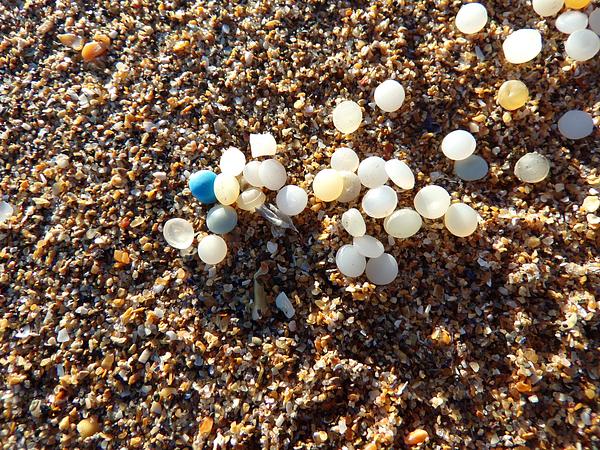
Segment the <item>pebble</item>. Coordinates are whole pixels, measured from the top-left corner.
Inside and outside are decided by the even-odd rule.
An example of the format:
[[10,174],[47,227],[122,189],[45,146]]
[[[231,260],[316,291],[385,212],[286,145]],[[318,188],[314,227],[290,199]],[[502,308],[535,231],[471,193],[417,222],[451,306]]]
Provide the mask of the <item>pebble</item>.
[[262,161],[251,161],[246,164],[243,170],[243,176],[246,181],[251,185],[255,187],[263,187],[263,184],[259,174],[259,169]]
[[396,211],[384,219],[384,229],[389,235],[395,238],[405,239],[414,235],[419,231],[422,225],[422,218],[416,211],[410,208],[405,208]]
[[576,140],[585,138],[592,134],[594,127],[593,117],[587,112],[579,110],[571,110],[562,115],[558,122],[558,128],[561,134],[566,138]]
[[529,98],[529,91],[526,85],[521,80],[509,80],[504,82],[498,90],[497,99],[501,107],[507,110],[512,111],[520,108],[528,102]]
[[80,421],[77,425],[77,430],[82,438],[84,439],[92,436],[99,432],[100,429],[98,421],[94,418],[88,418]]
[[384,246],[379,240],[372,236],[366,235],[362,235],[364,236],[354,237],[353,242],[354,247],[358,250],[359,253],[366,257],[371,258],[376,258],[380,256],[384,253]]
[[366,265],[366,275],[369,281],[377,285],[385,285],[389,284],[395,280],[398,274],[398,264],[395,258],[391,255],[387,253],[383,253],[381,256],[369,260]]
[[404,441],[406,445],[411,445],[411,446],[420,444],[424,442],[428,439],[428,434],[425,430],[421,429],[416,429],[408,434],[405,438]]
[[430,185],[421,189],[414,197],[414,205],[417,212],[422,216],[429,219],[436,219],[442,217],[447,211],[450,205],[451,198],[447,191],[442,187],[435,185]]
[[402,85],[398,81],[389,79],[383,82],[374,90],[374,98],[375,102],[379,108],[386,112],[395,112],[401,107],[405,99],[405,91]]
[[250,134],[250,138],[249,138],[251,150],[251,154],[253,158],[264,156],[271,156],[277,154],[277,144],[275,139],[273,135],[269,133],[263,134]]
[[482,30],[485,26],[488,20],[488,14],[486,9],[481,3],[468,3],[463,5],[462,5],[457,14],[455,22],[458,29],[465,34],[474,34]]
[[237,201],[240,191],[240,186],[236,176],[221,173],[216,176],[214,183],[214,191],[216,199],[223,205],[230,205]]
[[235,147],[231,147],[222,153],[219,164],[220,169],[222,173],[229,175],[236,176],[240,175],[243,171],[245,167],[246,163],[246,159],[244,153]]
[[201,170],[192,174],[189,179],[189,188],[195,198],[199,200],[201,203],[208,204],[216,203],[217,199],[215,195],[214,186],[215,180],[217,175],[213,172],[209,170]]
[[442,151],[447,158],[454,160],[462,160],[467,158],[475,151],[476,145],[476,141],[474,137],[470,132],[463,130],[455,130],[444,137],[441,146]]
[[249,188],[241,193],[238,198],[236,204],[240,209],[252,212],[257,208],[263,205],[266,199],[266,195],[258,188]]
[[163,235],[168,244],[175,248],[183,250],[187,249],[192,245],[194,237],[194,230],[191,223],[184,219],[178,218],[171,218],[163,225]]
[[274,159],[267,159],[261,163],[258,171],[261,182],[265,188],[275,191],[281,189],[285,184],[287,180],[287,173],[284,166],[278,161]]
[[83,47],[81,51],[82,58],[86,61],[92,61],[101,56],[108,50],[108,45],[103,42],[97,42],[96,41],[92,42],[86,43]]
[[339,172],[333,169],[325,169],[316,174],[313,183],[313,190],[316,197],[322,201],[327,202],[336,200],[342,193],[344,185],[343,179]]
[[288,297],[284,292],[280,292],[277,296],[275,300],[276,305],[279,310],[282,311],[286,318],[291,319],[295,314],[295,310],[291,302]]
[[362,185],[359,178],[355,173],[348,171],[340,171],[339,173],[343,180],[343,189],[341,194],[337,199],[337,201],[345,203],[351,202],[355,200],[359,197],[361,191]]
[[388,175],[386,171],[386,162],[381,157],[375,156],[371,156],[360,162],[358,169],[358,175],[362,184],[368,188],[375,188],[386,183],[388,179]]
[[214,205],[208,212],[206,218],[206,223],[207,227],[212,233],[219,234],[225,234],[231,232],[236,226],[238,221],[237,212],[233,207],[224,205]]
[[294,216],[300,214],[306,208],[308,201],[308,196],[305,190],[296,185],[289,185],[284,187],[277,193],[276,200],[277,208],[283,213],[289,216]]
[[343,101],[334,108],[332,116],[335,128],[342,133],[347,134],[351,134],[359,128],[362,121],[362,111],[359,105],[352,101]]
[[530,61],[539,55],[542,49],[542,39],[541,34],[538,30],[532,29],[521,29],[515,31],[507,37],[503,44],[504,55],[508,62],[515,64],[520,64]]
[[591,0],[565,0],[565,5],[567,8],[574,9],[582,9],[588,6],[591,2]]
[[4,201],[0,201],[0,223],[7,221],[14,213],[14,208],[8,203]]
[[529,183],[537,183],[543,180],[548,176],[550,169],[550,163],[546,157],[536,152],[532,152],[526,154],[519,159],[515,165],[514,170],[514,175],[520,180]]
[[336,254],[336,264],[339,271],[344,275],[352,278],[360,276],[364,273],[366,266],[366,259],[358,250],[354,245],[345,245],[340,247]]
[[568,10],[558,16],[556,20],[556,25],[557,29],[563,33],[567,34],[571,34],[575,31],[580,30],[587,28],[588,22],[588,16],[584,13],[580,11],[574,10]]
[[478,155],[472,155],[463,160],[455,161],[454,166],[454,173],[460,178],[465,181],[474,181],[482,179],[487,175],[489,167],[485,159]]
[[581,62],[589,60],[595,56],[600,50],[600,37],[593,31],[588,29],[576,30],[571,34],[569,36],[565,43],[565,50],[568,56],[573,60]]
[[534,11],[538,14],[543,17],[554,16],[563,8],[564,4],[564,0],[532,0],[532,4]]
[[57,335],[57,342],[62,343],[66,342],[70,340],[70,337],[68,332],[69,331],[64,328],[60,329]]
[[334,151],[331,158],[331,167],[336,170],[341,171],[345,171],[356,172],[360,163],[359,158],[355,151],[351,149],[346,147],[342,147]]
[[596,8],[589,16],[588,20],[590,29],[594,31],[595,33],[600,35],[600,8]]
[[198,245],[198,255],[203,262],[210,265],[216,265],[225,259],[227,252],[227,247],[226,243],[222,237],[217,235],[208,235],[201,239]]
[[413,173],[409,166],[405,163],[397,159],[392,159],[385,162],[385,170],[388,176],[392,181],[395,184],[402,189],[409,190],[414,188],[415,182],[415,178]]
[[600,207],[600,201],[599,197],[594,195],[595,196],[587,196],[584,200],[582,204],[582,209],[590,213],[593,213],[597,211]]
[[478,220],[478,215],[476,211],[468,205],[463,203],[455,203],[450,206],[444,217],[444,222],[447,229],[454,235],[460,237],[466,237],[474,233],[477,228]]
[[366,232],[366,225],[363,217],[359,210],[355,208],[352,208],[343,213],[341,218],[341,222],[343,227],[350,235],[354,237],[358,237],[363,236]]
[[396,191],[388,186],[380,186],[369,190],[363,197],[362,202],[362,209],[369,217],[376,218],[383,218],[388,216],[396,209],[398,198]]

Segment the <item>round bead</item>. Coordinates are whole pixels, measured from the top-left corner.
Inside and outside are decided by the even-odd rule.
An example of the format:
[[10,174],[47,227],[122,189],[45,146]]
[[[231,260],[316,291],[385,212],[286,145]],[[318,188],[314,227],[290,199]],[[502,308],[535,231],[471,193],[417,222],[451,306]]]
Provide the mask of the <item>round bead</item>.
[[574,9],[582,9],[586,7],[590,4],[591,0],[565,0],[565,4],[567,8]]
[[179,249],[184,250],[188,248],[192,245],[194,237],[194,230],[192,224],[186,220],[179,218],[175,218],[167,220],[163,227],[163,235],[168,244],[173,247]]
[[333,113],[333,122],[336,129],[344,134],[348,134],[352,133],[358,129],[362,121],[362,111],[359,105],[352,101],[343,101],[334,108]]
[[264,156],[271,156],[276,154],[277,150],[277,146],[276,141],[272,134],[268,133],[264,134],[250,134],[250,138],[249,138],[251,150],[251,154],[253,158]]
[[405,91],[402,85],[397,80],[386,80],[375,89],[374,96],[375,102],[379,108],[386,112],[395,112],[401,107],[405,99]]
[[208,170],[201,170],[194,173],[190,176],[188,184],[193,196],[201,202],[205,204],[211,204],[217,201],[214,190],[214,185],[216,177],[216,174]]
[[208,212],[206,218],[206,223],[207,227],[212,233],[219,234],[225,234],[231,232],[236,227],[238,218],[236,211],[232,206],[218,205],[214,205]]
[[503,44],[504,55],[508,62],[515,64],[519,64],[527,62],[538,56],[542,49],[542,38],[540,32],[534,29],[521,29],[515,31],[507,37]]
[[384,220],[384,229],[391,237],[404,239],[412,236],[418,232],[422,225],[422,218],[417,212],[409,208],[404,208],[394,212]]
[[318,173],[313,180],[313,190],[316,197],[322,201],[328,202],[336,200],[342,193],[344,185],[343,179],[339,172],[333,169],[325,169]]
[[263,184],[260,178],[259,173],[259,169],[262,161],[251,161],[247,163],[243,170],[243,175],[245,180],[251,185],[255,187],[263,187]]
[[295,185],[289,185],[284,187],[277,193],[276,200],[277,208],[283,213],[289,216],[294,216],[299,214],[306,208],[308,201],[308,195],[303,189]]
[[376,258],[380,256],[384,253],[384,245],[377,239],[368,235],[364,235],[359,237],[354,237],[353,244],[362,255],[369,258]]
[[369,217],[376,218],[384,218],[391,214],[395,209],[397,205],[397,193],[390,186],[379,186],[379,187],[371,189],[363,196],[362,203],[362,209]]
[[474,233],[477,228],[478,219],[478,215],[476,211],[468,205],[463,203],[455,203],[450,206],[444,217],[444,222],[447,229],[454,235],[460,237],[465,237]]
[[535,12],[539,15],[543,17],[554,16],[563,8],[564,4],[564,0],[532,0],[532,5]]
[[259,176],[262,183],[266,188],[275,191],[281,189],[285,184],[287,180],[287,174],[283,165],[278,161],[274,159],[267,159],[260,164],[259,171]]
[[465,34],[473,34],[482,30],[486,25],[488,18],[488,14],[486,9],[481,3],[469,3],[463,5],[459,10],[456,17],[456,25],[459,30],[460,31]]
[[546,157],[536,152],[528,153],[519,159],[515,165],[514,172],[516,177],[520,180],[529,183],[536,183],[541,181],[547,177],[550,169],[550,163]]
[[447,158],[454,160],[462,160],[467,158],[475,151],[476,145],[476,140],[472,134],[464,130],[456,130],[446,135],[443,140],[441,146],[442,151]]
[[361,162],[358,168],[358,175],[362,184],[368,188],[374,188],[382,185],[386,183],[388,179],[388,176],[385,167],[385,162],[381,157],[373,156],[365,159]]
[[587,29],[582,30],[578,30],[569,35],[569,36],[565,43],[565,50],[568,56],[573,60],[582,62],[593,58],[600,50],[600,38],[594,31]]
[[344,245],[336,252],[336,264],[340,272],[347,277],[358,277],[364,273],[366,265],[366,260],[364,256],[359,253],[357,248],[352,245]]
[[478,155],[472,155],[467,158],[459,161],[455,161],[454,166],[454,173],[460,178],[465,181],[475,181],[484,178],[488,172],[488,165],[484,158]]
[[229,205],[234,203],[237,199],[239,195],[240,189],[239,183],[236,177],[231,175],[223,174],[219,174],[215,179],[214,186],[214,190],[216,198],[221,204],[225,205]]
[[511,111],[518,109],[525,105],[529,98],[529,92],[527,86],[522,81],[516,80],[508,80],[503,83],[499,89],[497,96],[498,102],[502,108]]
[[414,197],[414,205],[417,212],[422,216],[429,219],[435,219],[443,216],[450,205],[451,197],[445,189],[436,185],[430,185],[421,189]]
[[580,11],[573,10],[569,10],[559,15],[556,20],[556,25],[557,29],[563,33],[567,34],[571,34],[575,31],[585,29],[588,24],[588,16],[584,13]]
[[359,210],[355,208],[352,208],[342,214],[341,221],[343,227],[351,236],[356,237],[363,236],[366,232],[366,225],[364,220]]
[[241,193],[238,198],[236,204],[240,209],[252,212],[257,208],[263,205],[266,199],[265,195],[260,189],[256,188],[249,188]]
[[198,245],[198,255],[203,262],[210,265],[216,265],[225,259],[227,252],[227,247],[226,243],[222,237],[215,235],[208,235],[201,239]]
[[391,254],[385,253],[380,256],[381,257],[370,259],[366,266],[366,275],[370,282],[377,285],[386,285],[392,283],[396,278],[398,274],[398,264],[395,258]]
[[14,211],[13,207],[8,203],[4,201],[0,201],[0,223],[7,221],[7,220],[13,215]]
[[336,170],[341,171],[345,171],[356,172],[360,161],[355,151],[349,148],[343,147],[334,151],[334,152],[331,158],[331,167]]
[[355,173],[348,171],[341,171],[339,173],[343,180],[343,189],[341,194],[337,199],[337,201],[345,203],[351,202],[355,200],[360,194],[362,186],[359,177]]
[[571,110],[564,114],[558,121],[558,129],[563,136],[569,139],[582,139],[592,134],[594,126],[593,119],[590,113],[579,110]]
[[409,166],[405,163],[397,159],[392,159],[385,162],[385,169],[387,174],[394,184],[395,184],[402,189],[408,190],[413,188],[415,184],[415,178],[413,173]]
[[588,21],[589,19],[589,27],[596,33],[600,35],[600,8],[596,8],[589,16]]
[[234,176],[240,175],[244,169],[246,163],[246,159],[244,154],[238,149],[231,146],[230,148],[224,151],[220,159],[219,167],[222,173]]

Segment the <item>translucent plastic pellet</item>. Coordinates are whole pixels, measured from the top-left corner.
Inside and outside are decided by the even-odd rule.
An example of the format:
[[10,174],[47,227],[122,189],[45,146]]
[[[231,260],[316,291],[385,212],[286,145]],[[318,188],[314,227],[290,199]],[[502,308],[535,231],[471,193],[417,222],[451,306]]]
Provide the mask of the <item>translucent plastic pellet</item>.
[[345,171],[356,172],[360,162],[358,156],[355,151],[349,148],[343,147],[334,151],[331,158],[331,167],[336,170],[341,171]]
[[502,84],[498,91],[497,98],[498,102],[502,108],[511,111],[518,109],[525,105],[529,98],[529,91],[526,85],[522,82],[518,80],[508,80]]
[[263,187],[263,184],[260,178],[259,173],[259,169],[262,161],[251,161],[246,164],[243,170],[243,175],[245,180],[251,185],[255,187]]
[[276,191],[282,188],[285,184],[287,180],[287,173],[283,165],[278,161],[274,159],[267,159],[262,162],[259,168],[259,177],[264,187],[271,190]]
[[561,116],[558,122],[558,128],[561,134],[566,138],[575,140],[584,138],[592,134],[594,126],[593,117],[589,113],[579,110],[571,110]]
[[396,208],[398,199],[397,194],[390,186],[380,186],[379,187],[371,189],[363,196],[362,203],[362,209],[369,217],[376,218],[384,218],[391,214]]
[[382,185],[386,183],[388,179],[388,175],[386,171],[385,160],[376,156],[365,158],[359,165],[358,170],[358,175],[363,185],[368,188],[374,188]]
[[573,10],[569,10],[564,12],[557,17],[556,21],[556,25],[557,29],[563,33],[567,34],[571,34],[575,31],[580,30],[587,28],[588,22],[588,16],[584,13],[580,11]]
[[589,16],[588,21],[589,19],[589,25],[590,29],[594,31],[595,33],[600,35],[600,8],[596,8]]
[[341,194],[336,200],[340,202],[347,203],[356,200],[360,194],[362,186],[359,177],[355,173],[348,171],[340,171],[339,173],[343,180],[343,189]]
[[413,188],[415,184],[415,178],[413,173],[409,166],[405,163],[397,159],[392,159],[385,162],[385,169],[387,174],[394,184],[395,184],[402,189],[409,190]]
[[461,7],[457,14],[455,23],[460,32],[467,34],[473,34],[482,30],[486,25],[488,18],[488,14],[486,9],[481,3],[467,3]]
[[376,258],[380,256],[384,253],[384,245],[377,239],[372,236],[366,235],[362,236],[353,238],[353,245],[358,249],[359,253],[366,257],[371,258]]
[[231,232],[236,227],[238,218],[236,210],[233,207],[224,205],[216,205],[208,211],[206,218],[206,225],[210,232],[217,234],[225,234]]
[[227,252],[227,247],[226,243],[222,237],[215,235],[208,235],[201,239],[198,245],[198,255],[203,262],[210,265],[216,265],[225,259]]
[[264,193],[260,189],[256,188],[249,188],[241,193],[238,198],[236,204],[240,209],[252,212],[257,208],[264,204],[266,197]]
[[391,237],[404,239],[412,236],[418,232],[422,225],[422,217],[414,210],[409,208],[405,208],[393,212],[393,213],[384,220],[384,229]]
[[227,205],[232,205],[237,199],[240,192],[240,187],[237,178],[231,175],[223,174],[218,174],[214,182],[214,193],[220,204]]
[[529,183],[536,183],[542,181],[548,176],[550,169],[550,163],[546,157],[536,152],[532,152],[526,154],[517,161],[514,170],[515,176],[522,181]]
[[316,175],[313,181],[313,190],[316,197],[322,201],[328,202],[336,200],[342,193],[344,185],[342,177],[339,172],[333,169],[324,169]]
[[417,212],[422,216],[429,219],[436,219],[442,217],[446,212],[450,205],[451,197],[445,189],[436,185],[430,185],[421,189],[414,197],[414,205]]
[[564,4],[564,0],[532,0],[532,5],[535,12],[539,15],[543,17],[554,16],[563,8]]
[[359,105],[352,101],[344,101],[337,105],[333,111],[333,122],[336,129],[344,134],[348,134],[352,133],[358,129],[362,121],[362,111]]
[[594,31],[587,29],[582,30],[578,30],[569,35],[569,36],[565,43],[565,50],[568,56],[573,60],[582,62],[592,59],[600,50],[600,38]]
[[460,237],[465,237],[474,233],[477,228],[478,220],[478,215],[476,211],[468,205],[463,203],[455,203],[450,206],[444,217],[444,222],[447,229],[454,235]]
[[520,64],[530,61],[539,55],[542,49],[542,39],[541,34],[538,30],[532,29],[521,29],[515,31],[507,37],[503,44],[504,55],[508,62],[515,64]]
[[192,224],[185,219],[177,218],[167,220],[163,227],[163,235],[168,244],[173,247],[179,249],[184,250],[188,248],[192,245],[194,237],[194,230]]
[[308,201],[308,196],[305,190],[295,185],[289,185],[283,187],[278,193],[276,197],[276,204],[278,209],[285,214],[289,216],[294,216],[300,214],[306,208]]
[[391,254],[385,253],[380,256],[381,257],[370,259],[366,266],[366,275],[370,282],[377,285],[387,285],[393,282],[396,278],[398,274],[398,264],[395,258]]
[[441,146],[442,151],[447,158],[454,160],[462,160],[467,158],[475,151],[476,145],[476,141],[474,137],[470,132],[463,130],[455,130],[444,137]]
[[342,214],[341,221],[343,227],[351,236],[356,237],[363,236],[366,232],[366,225],[363,217],[359,210],[355,208],[352,208]]
[[275,139],[271,133],[267,133],[265,134],[250,134],[250,144],[252,157],[255,158],[263,156],[271,156],[277,154],[277,144]]
[[237,176],[241,174],[246,164],[246,160],[245,156],[238,148],[231,147],[224,151],[220,159],[219,167],[222,173],[230,175]]
[[386,112],[395,112],[401,107],[405,99],[405,91],[402,85],[397,80],[386,80],[375,89],[374,96],[375,102],[379,108]]
[[339,271],[344,275],[352,278],[360,276],[364,273],[366,266],[366,258],[359,252],[357,248],[352,245],[345,245],[340,247],[336,254],[336,264]]
[[454,173],[460,178],[465,181],[475,181],[484,178],[488,172],[488,165],[484,158],[478,155],[472,155],[467,158],[459,161],[455,161],[454,166]]

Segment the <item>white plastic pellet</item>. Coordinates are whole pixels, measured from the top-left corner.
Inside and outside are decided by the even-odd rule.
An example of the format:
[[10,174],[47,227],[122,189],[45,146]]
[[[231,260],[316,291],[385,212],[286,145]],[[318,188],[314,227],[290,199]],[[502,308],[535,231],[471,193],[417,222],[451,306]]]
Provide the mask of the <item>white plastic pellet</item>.
[[474,181],[482,179],[487,175],[489,167],[485,159],[478,155],[472,155],[463,160],[455,161],[454,166],[454,173],[460,178],[465,181]]
[[249,188],[241,193],[238,198],[236,204],[240,209],[253,212],[257,208],[264,204],[266,197],[264,193],[260,189],[256,188]]
[[539,55],[542,49],[542,39],[541,34],[538,30],[532,29],[521,29],[515,31],[507,37],[503,44],[504,55],[508,62],[515,64],[520,64],[530,61]]
[[246,164],[246,160],[245,156],[238,148],[231,147],[224,151],[220,159],[219,165],[221,172],[230,175],[236,176],[240,175],[243,171]]
[[285,214],[289,216],[294,216],[299,214],[306,208],[308,201],[308,196],[305,190],[295,185],[289,185],[284,187],[277,193],[276,200],[276,204],[278,209]]
[[210,265],[216,265],[225,259],[227,252],[227,245],[222,237],[215,235],[208,235],[201,239],[198,245],[198,255],[203,262]]
[[382,185],[386,183],[388,179],[385,162],[381,157],[373,156],[367,158],[360,162],[358,169],[358,175],[362,184],[368,188],[374,188]]
[[354,245],[344,245],[336,252],[336,264],[340,272],[347,277],[358,277],[364,273],[366,266],[366,259],[358,250]]
[[589,113],[579,110],[571,110],[561,116],[558,122],[558,129],[563,136],[569,139],[582,139],[592,134],[594,126],[593,117]]
[[260,178],[259,173],[259,169],[262,161],[251,161],[246,164],[243,170],[243,175],[245,180],[251,185],[255,187],[263,187],[263,184]]
[[558,16],[556,20],[556,25],[557,29],[563,33],[567,34],[571,34],[575,31],[585,29],[588,24],[588,16],[584,13],[580,11],[572,10],[568,10]]
[[362,209],[369,217],[376,218],[384,218],[391,214],[396,208],[398,199],[397,194],[390,186],[380,186],[379,187],[371,189],[363,196],[362,203]]
[[351,134],[359,128],[362,121],[362,111],[359,105],[352,101],[343,101],[334,108],[332,116],[335,128],[339,131],[345,134]]
[[368,235],[353,238],[353,244],[362,255],[369,258],[376,258],[380,256],[384,253],[384,245],[377,239],[373,237]]
[[271,133],[267,133],[265,134],[250,134],[250,144],[252,157],[254,158],[262,156],[271,156],[277,154],[277,144],[275,139]]
[[486,25],[488,18],[488,14],[486,9],[481,3],[469,3],[463,5],[458,12],[456,18],[456,25],[459,30],[460,31],[465,34],[473,34],[482,30]]
[[475,152],[476,145],[476,141],[474,137],[470,132],[463,130],[456,130],[446,135],[443,140],[441,146],[442,151],[447,158],[454,160],[462,160],[467,158]]
[[341,171],[345,171],[356,172],[360,162],[358,156],[355,151],[351,149],[346,147],[342,147],[334,151],[331,158],[331,167],[336,170]]
[[271,190],[276,191],[282,188],[285,184],[287,180],[287,173],[283,165],[278,161],[274,159],[267,159],[262,162],[259,168],[259,177],[264,187]]
[[414,197],[414,205],[417,212],[422,216],[429,219],[434,219],[442,217],[446,212],[450,205],[451,197],[445,189],[436,185],[430,185],[421,189]]
[[477,228],[478,220],[478,215],[476,211],[468,205],[463,203],[455,203],[450,206],[444,217],[444,222],[447,229],[454,235],[460,237],[465,237],[474,233]]
[[336,200],[340,202],[347,203],[353,201],[359,197],[362,186],[359,177],[355,173],[348,171],[340,171],[339,173],[343,180],[343,189],[341,194]]
[[366,266],[366,275],[370,282],[377,285],[386,285],[392,283],[396,278],[398,274],[398,264],[395,258],[391,254],[385,253],[380,256],[381,257],[370,259]]
[[0,201],[0,223],[7,221],[13,214],[14,212],[14,208],[8,203],[4,201]]
[[206,218],[206,223],[207,227],[212,233],[219,234],[225,234],[230,232],[237,226],[237,212],[233,207],[224,205],[217,204],[208,211]]
[[231,205],[237,200],[240,190],[239,182],[235,176],[222,173],[216,176],[214,183],[214,192],[217,199],[222,205]]
[[316,175],[313,181],[313,190],[316,197],[322,201],[328,202],[336,200],[341,194],[343,190],[343,179],[339,172],[333,169],[324,169]]
[[409,190],[413,188],[415,184],[415,178],[413,173],[409,166],[405,163],[397,159],[392,159],[385,162],[385,169],[387,174],[394,184],[395,184],[402,189]]
[[563,8],[564,4],[564,0],[532,0],[532,5],[535,12],[539,15],[543,17],[554,16]]
[[167,220],[163,227],[163,235],[168,244],[175,248],[183,250],[187,249],[192,245],[194,237],[194,230],[192,224],[185,219],[177,218]]
[[600,8],[596,8],[589,16],[588,20],[590,29],[594,31],[595,33],[600,35]]
[[359,210],[355,208],[352,208],[342,214],[341,221],[343,227],[350,235],[354,237],[358,237],[363,236],[366,232],[366,225],[363,217]]
[[375,89],[374,96],[375,102],[379,108],[386,112],[395,112],[401,107],[405,99],[405,91],[402,85],[397,80],[386,80]]
[[573,60],[582,62],[593,58],[600,50],[600,37],[594,31],[587,29],[578,30],[570,34],[565,44],[565,50],[568,56]]
[[408,208],[404,208],[394,212],[384,220],[384,229],[391,237],[404,239],[412,236],[418,232],[422,225],[422,218],[415,210]]
[[547,177],[550,170],[550,163],[546,157],[536,152],[532,152],[526,154],[517,161],[514,170],[515,176],[522,181],[529,183],[536,183],[542,181]]

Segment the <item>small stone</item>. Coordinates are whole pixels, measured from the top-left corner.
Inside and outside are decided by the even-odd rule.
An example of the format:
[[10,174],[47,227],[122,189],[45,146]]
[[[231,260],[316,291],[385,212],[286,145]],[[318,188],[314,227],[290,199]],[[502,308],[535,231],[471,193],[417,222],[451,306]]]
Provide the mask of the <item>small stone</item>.
[[108,45],[103,42],[94,41],[88,43],[84,45],[81,51],[82,58],[86,61],[92,61],[101,56],[108,50]]
[[503,49],[506,60],[513,64],[520,64],[530,61],[539,55],[542,49],[542,39],[541,34],[538,30],[532,29],[521,29],[515,31],[507,37],[503,44]]
[[13,214],[14,212],[14,208],[8,203],[4,201],[0,201],[0,223],[7,221]]
[[478,155],[472,155],[467,158],[459,161],[455,161],[454,166],[454,173],[460,178],[465,181],[475,181],[484,178],[488,172],[488,165],[484,158]]
[[590,213],[594,213],[595,212],[599,209],[600,205],[600,201],[598,196],[594,195],[595,196],[587,196],[582,204],[582,209]]
[[384,219],[384,229],[391,237],[404,239],[412,236],[418,232],[422,225],[422,218],[417,212],[409,208],[405,208],[396,211]]
[[532,152],[526,154],[517,161],[514,170],[515,176],[522,181],[529,183],[536,183],[542,181],[547,177],[550,170],[550,163],[546,157],[536,152]]
[[532,4],[534,11],[538,14],[543,17],[554,16],[563,8],[564,4],[564,0],[532,0]]
[[217,201],[215,194],[214,187],[215,180],[217,175],[209,170],[201,170],[192,174],[189,179],[189,188],[195,198],[205,204],[211,204]]
[[163,227],[163,235],[168,244],[173,247],[182,250],[189,248],[192,245],[194,237],[194,230],[192,224],[185,219],[177,218],[172,218],[167,221]]
[[407,435],[404,440],[405,444],[412,446],[420,444],[424,442],[428,439],[428,434],[425,430],[421,429],[416,429]]
[[340,272],[344,275],[352,278],[360,276],[364,273],[366,265],[366,259],[358,250],[354,245],[344,245],[336,252],[336,264]]
[[227,245],[222,237],[215,235],[208,235],[201,239],[198,245],[198,255],[203,262],[210,265],[216,265],[225,259],[227,252]]
[[316,174],[313,183],[313,190],[316,197],[322,201],[328,202],[336,200],[342,193],[344,185],[342,176],[335,169],[325,169]]
[[352,101],[343,101],[334,108],[332,116],[335,128],[342,133],[347,134],[353,133],[355,131],[359,128],[362,121],[362,111],[359,105]]
[[356,172],[360,162],[356,152],[349,148],[343,147],[338,149],[332,154],[331,161],[331,166],[334,170],[341,171],[345,171]]
[[341,222],[343,227],[351,236],[356,237],[363,236],[366,231],[366,225],[363,217],[358,209],[352,208],[342,214]]
[[376,218],[383,218],[389,216],[395,209],[397,205],[398,197],[395,190],[386,185],[371,189],[363,196],[362,203],[362,209],[369,217]]
[[497,98],[498,102],[502,108],[511,111],[516,110],[526,104],[529,98],[529,92],[527,86],[522,82],[518,80],[509,80],[502,84],[498,91]]
[[206,218],[206,223],[207,227],[212,233],[219,234],[225,234],[231,232],[236,227],[238,220],[237,213],[233,207],[224,205],[214,205],[208,212]]
[[267,133],[265,134],[250,134],[250,139],[251,154],[253,158],[264,156],[271,156],[277,154],[277,144],[275,139],[271,133]]
[[455,130],[444,137],[441,146],[442,151],[447,158],[454,160],[463,160],[470,156],[476,150],[476,141],[474,137],[470,132],[463,130]]
[[401,107],[405,99],[405,91],[402,85],[398,81],[389,79],[383,82],[375,89],[374,96],[375,102],[379,108],[386,112],[395,112]]
[[381,157],[373,156],[365,159],[359,164],[358,171],[358,175],[362,184],[368,188],[375,188],[384,185],[388,179],[388,175],[386,171],[386,162]]
[[478,215],[476,211],[468,205],[463,203],[455,203],[450,206],[444,217],[444,222],[447,229],[454,235],[460,237],[466,237],[474,233],[477,228],[478,220]]
[[567,34],[571,34],[576,31],[586,29],[588,25],[588,16],[584,13],[580,11],[572,10],[568,10],[559,15],[556,20],[556,25],[557,29],[563,33]]
[[396,278],[398,274],[398,264],[395,258],[391,255],[387,253],[383,253],[380,257],[371,259],[368,262],[365,269],[367,277],[371,283],[378,285],[386,285],[392,283]]
[[573,60],[581,62],[589,60],[595,56],[600,50],[600,37],[593,31],[588,29],[576,30],[570,35],[565,43],[565,50],[568,56]]
[[73,49],[74,50],[79,51],[83,48],[84,42],[82,38],[74,34],[68,33],[58,35],[58,40],[64,45]]
[[422,216],[429,219],[436,219],[442,217],[447,211],[450,205],[451,198],[447,191],[442,187],[435,185],[430,185],[421,189],[414,197],[414,205],[417,212]]
[[463,34],[474,34],[482,30],[485,26],[488,20],[488,14],[486,9],[481,3],[468,3],[463,5],[462,5],[457,14],[455,21],[457,27]]
[[57,335],[57,342],[62,343],[66,342],[70,340],[70,337],[68,332],[69,331],[64,328],[60,329]]
[[278,309],[283,312],[287,319],[291,319],[295,314],[295,310],[292,304],[289,299],[285,293],[282,292],[277,295],[275,302]]
[[77,425],[77,430],[82,438],[84,439],[92,436],[99,432],[100,428],[98,422],[95,418],[88,418],[80,421]]
[[308,196],[305,190],[296,185],[289,185],[282,188],[278,193],[276,197],[276,204],[278,209],[284,214],[291,216],[299,215],[306,207],[308,202]]
[[582,139],[592,134],[594,127],[594,123],[591,114],[580,110],[571,110],[562,115],[558,122],[558,129],[563,136],[569,139]]

